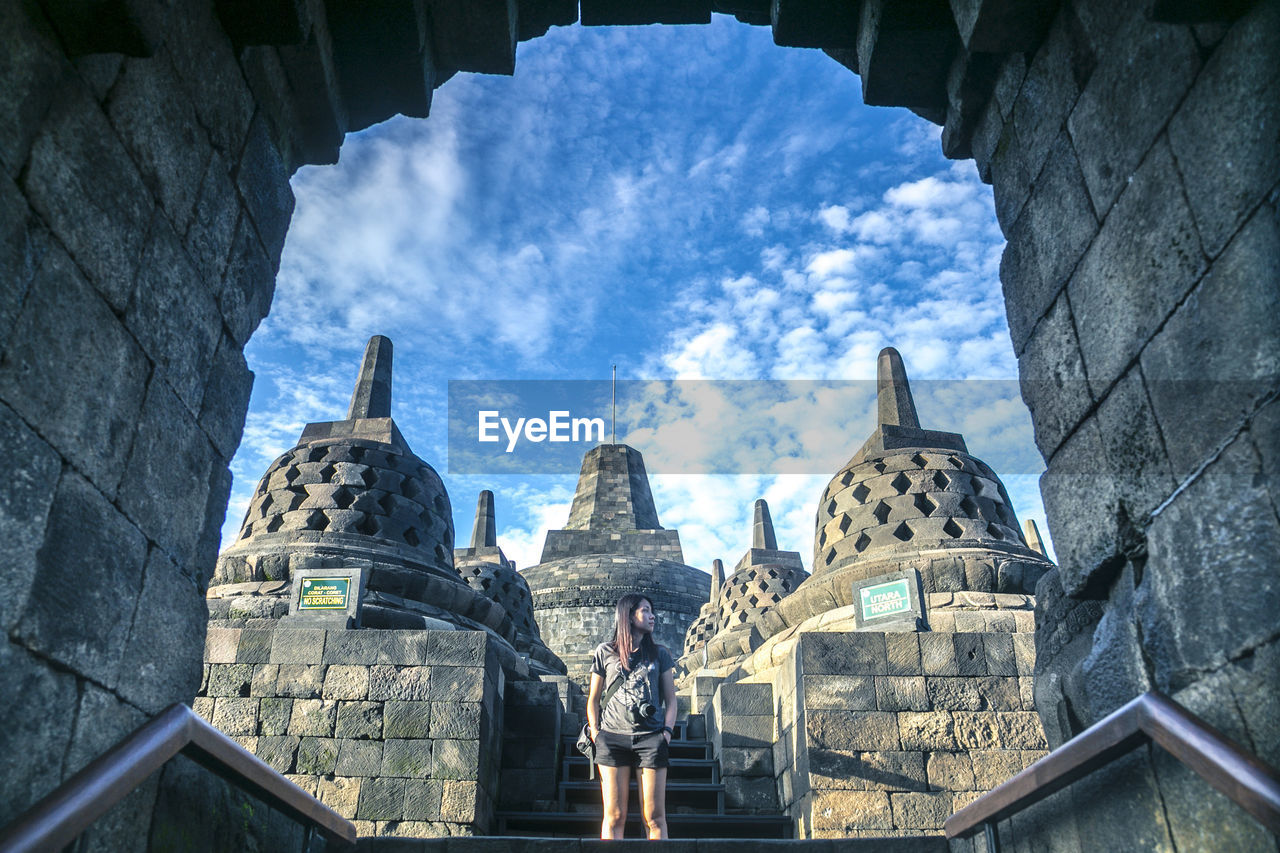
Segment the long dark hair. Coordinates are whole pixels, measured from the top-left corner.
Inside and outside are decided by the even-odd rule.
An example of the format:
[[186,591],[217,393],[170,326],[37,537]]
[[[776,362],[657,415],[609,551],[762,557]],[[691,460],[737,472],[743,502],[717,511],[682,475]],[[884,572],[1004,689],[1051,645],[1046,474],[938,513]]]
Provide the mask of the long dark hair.
[[648,602],[652,610],[653,602],[646,596],[639,593],[627,593],[617,601],[615,613],[615,628],[613,645],[618,654],[621,666],[624,671],[629,671],[629,661],[631,654],[639,648],[644,659],[653,661],[658,659],[658,649],[651,632],[643,635],[637,644],[631,618],[642,603]]

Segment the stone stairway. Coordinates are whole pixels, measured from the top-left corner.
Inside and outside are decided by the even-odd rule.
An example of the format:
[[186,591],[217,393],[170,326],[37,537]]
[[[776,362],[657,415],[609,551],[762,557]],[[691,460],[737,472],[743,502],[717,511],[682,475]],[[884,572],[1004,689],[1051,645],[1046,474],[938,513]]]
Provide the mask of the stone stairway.
[[[725,787],[721,781],[719,764],[712,754],[701,715],[692,715],[676,725],[669,752],[671,758],[667,788],[667,820],[670,838],[736,838],[783,839],[791,836],[791,820],[782,814],[727,814],[725,806]],[[574,748],[574,737],[565,737],[557,793],[557,812],[498,811],[495,815],[494,833],[501,836],[534,836],[546,838],[593,838],[599,835],[602,812],[599,780],[590,778],[590,764]],[[633,777],[628,810],[626,838],[644,838],[636,781]]]

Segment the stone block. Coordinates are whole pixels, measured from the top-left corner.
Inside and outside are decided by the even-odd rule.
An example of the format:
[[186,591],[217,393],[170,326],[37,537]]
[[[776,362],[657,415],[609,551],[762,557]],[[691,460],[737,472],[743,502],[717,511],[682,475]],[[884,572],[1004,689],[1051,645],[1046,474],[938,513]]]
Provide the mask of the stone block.
[[67,59],[57,37],[42,15],[33,15],[22,6],[10,6],[0,11],[0,29],[5,33],[9,59],[0,78],[0,109],[9,119],[0,130],[0,161],[8,174],[16,176],[25,163],[32,140],[65,72]]
[[156,381],[154,374],[149,386],[125,473],[120,483],[119,506],[174,559],[184,564],[191,559],[204,531],[210,477],[215,457],[212,446],[191,415],[165,383]]
[[448,822],[469,824],[476,821],[481,793],[477,782],[464,780],[448,779],[443,782],[440,811],[440,818]]
[[301,699],[319,698],[322,693],[324,667],[301,664],[289,664],[281,663],[277,683],[278,692],[283,696]]
[[1022,751],[1011,749],[982,749],[969,752],[976,789],[983,791],[988,791],[1001,784],[1020,772],[1034,760],[1026,760]]
[[0,356],[0,395],[26,422],[41,425],[41,437],[86,475],[109,498],[113,498],[128,455],[150,368],[144,354],[113,313],[111,307],[92,289],[66,254],[54,247],[47,253]]
[[[1280,154],[1277,150],[1275,128],[1280,122],[1280,102],[1274,95],[1277,79],[1275,63],[1262,58],[1280,56],[1280,13],[1272,4],[1256,4],[1250,13],[1230,29],[1206,63],[1169,125],[1169,140],[1185,181],[1194,217],[1206,251],[1212,258],[1226,245],[1246,215],[1280,178]],[[1252,116],[1251,121],[1222,121],[1223,116]]]
[[479,741],[449,740],[435,740],[433,746],[431,777],[438,779],[471,780],[479,780],[480,746]]
[[927,791],[924,758],[921,752],[811,749],[809,753],[809,783],[814,789],[827,788],[867,790]]
[[300,737],[289,735],[287,736],[259,736],[255,755],[279,773],[292,773],[300,743]]
[[338,703],[335,731],[335,737],[347,739],[377,739],[383,737],[383,729],[384,707],[382,703],[355,701],[343,701]]
[[1002,731],[997,713],[985,711],[981,712],[957,711],[952,713],[956,743],[963,749],[991,749],[1003,746],[1001,737]]
[[444,783],[440,780],[432,780],[405,779],[405,798],[404,815],[407,820],[425,820],[432,821],[441,819],[441,807]]
[[803,680],[804,698],[804,707],[809,710],[831,709],[836,710],[876,710],[875,676],[806,675]]
[[[1144,526],[1150,513],[1172,493],[1176,485],[1171,470],[1164,439],[1160,432],[1140,370],[1135,367],[1130,369],[1111,390],[1099,407],[1097,417],[1106,458],[1114,474],[1117,489],[1127,517],[1136,524]],[[1157,334],[1157,340],[1147,348],[1148,356],[1163,338]],[[1203,388],[1205,395],[1212,395],[1211,388]],[[1177,313],[1169,325],[1177,324]],[[1191,411],[1183,408],[1182,413],[1191,416]],[[1197,397],[1202,389],[1196,388]]]
[[985,656],[987,673],[993,676],[999,676],[1012,677],[1017,675],[1017,670],[1011,633],[1000,633],[988,632],[983,635],[983,645]]
[[274,263],[267,253],[247,217],[242,216],[237,225],[218,295],[218,304],[228,331],[236,344],[243,346],[270,307],[275,282]]
[[[132,292],[143,243],[155,205],[131,158],[88,91],[75,83],[59,86],[32,146],[23,181],[26,197],[116,312],[125,310]],[[72,339],[82,345],[89,341]]]
[[719,739],[721,747],[757,748],[769,745],[774,741],[774,717],[758,716],[756,717],[728,717],[719,721]]
[[[135,605],[134,595],[121,595],[120,590],[138,590],[143,582],[147,545],[141,534],[87,481],[68,469],[59,482],[50,511],[44,546],[39,550],[37,567],[25,609],[15,633],[28,647],[80,673],[91,674],[96,682],[114,688]],[[68,596],[73,596],[77,604],[76,619],[67,618]],[[92,579],[85,578],[84,566],[93,566]]]
[[812,747],[842,750],[892,751],[900,748],[898,716],[891,712],[873,711],[860,712],[827,710],[808,712],[805,717],[807,741]]
[[321,664],[326,640],[324,630],[295,628],[280,628],[274,632],[269,663],[281,664]]
[[430,682],[429,697],[413,696],[403,696],[387,697],[408,699],[429,698],[434,702],[479,702],[485,699],[484,680],[486,671],[479,666],[459,667],[436,666],[430,668]]
[[833,633],[804,633],[801,637],[802,672],[806,675],[884,675],[887,670],[887,659],[885,635],[879,632]]
[[250,695],[256,697],[273,697],[277,695],[277,685],[280,665],[270,664],[260,664],[253,667],[253,672],[250,687]]
[[383,750],[383,741],[374,740],[339,739],[338,744],[338,753],[334,773],[339,776],[362,777],[377,776],[381,770]]
[[1116,550],[1120,545],[1118,495],[1114,474],[1105,463],[1105,453],[1097,418],[1086,421],[1050,460],[1049,468],[1041,477],[1041,491],[1047,513],[1054,519],[1053,534],[1062,585],[1069,595],[1079,595],[1089,588],[1105,586],[1116,569]]
[[401,777],[424,778],[430,775],[432,763],[432,740],[423,740],[387,739],[383,744],[382,762],[380,775],[384,777]]
[[11,629],[23,610],[37,570],[37,553],[44,540],[47,515],[54,497],[61,467],[61,460],[57,453],[40,439],[6,406],[0,403],[0,432],[13,458],[22,460],[24,476],[10,479],[0,500],[0,537],[6,544],[6,561],[2,570],[5,595],[0,598],[0,632],[7,633]]
[[269,662],[271,646],[274,632],[268,629],[248,628],[240,630],[236,648],[235,662],[242,664],[265,664]]
[[384,736],[390,738],[428,738],[431,722],[431,703],[424,701],[388,701],[383,705]]
[[955,751],[960,749],[953,712],[945,711],[932,711],[928,712],[902,712],[897,717],[901,746],[903,750],[927,751]]
[[925,793],[908,792],[890,794],[894,824],[897,829],[924,830],[940,830],[952,810],[952,798],[950,792],[935,792]]
[[1280,225],[1274,212],[1264,206],[1247,222],[1199,284],[1142,353],[1142,372],[1172,469],[1146,496],[1145,505],[1168,496],[1170,479],[1185,480],[1214,455],[1275,388],[1276,376],[1280,374],[1280,343],[1267,314],[1280,310],[1280,295],[1271,284],[1280,273]]
[[207,695],[214,697],[249,697],[252,693],[252,682],[254,666],[249,664],[212,664],[210,668],[207,690]]
[[400,778],[370,778],[362,780],[358,797],[357,817],[363,820],[400,820],[403,816],[405,797],[405,780]]
[[955,643],[951,633],[928,632],[919,634],[922,668],[925,676],[954,676],[959,674],[957,663]]
[[289,721],[292,715],[292,705],[294,700],[286,698],[270,697],[260,699],[259,710],[259,727],[258,734],[264,736],[281,736],[287,734]]
[[326,632],[322,662],[331,665],[359,665],[365,667],[378,663],[388,664],[396,662],[382,659],[388,632],[379,630],[335,630]]
[[[477,702],[432,702],[429,716],[430,724],[430,738],[437,739],[471,740],[480,738],[481,728],[482,705]],[[428,718],[424,713],[423,722]]]
[[724,779],[726,808],[739,809],[750,812],[776,812],[778,808],[778,797],[773,777],[727,776]]
[[332,700],[312,699],[297,699],[293,702],[289,728],[289,734],[300,736],[332,737],[335,729],[337,702]]
[[1045,750],[1047,745],[1040,719],[1036,713],[1025,711],[997,711],[995,715],[1001,744],[1007,749],[1036,750]]
[[918,636],[916,632],[885,633],[887,664],[887,675],[917,675],[921,673],[920,648]]
[[269,258],[279,258],[294,205],[294,198],[288,182],[289,174],[285,164],[269,135],[265,121],[258,120],[251,124],[237,171],[237,186]]
[[975,790],[975,778],[971,759],[967,753],[957,752],[932,752],[927,755],[926,764],[928,783],[932,789],[951,792]]
[[369,669],[369,699],[376,701],[396,700],[405,701],[426,700],[431,698],[432,667],[397,667],[389,665],[377,665]]
[[810,810],[812,828],[815,832],[832,831],[846,836],[852,831],[869,829],[884,830],[893,828],[892,811],[888,792],[878,791],[837,790],[815,790],[812,794]]
[[1134,600],[1144,656],[1153,668],[1156,688],[1170,693],[1199,678],[1199,674],[1215,668],[1274,637],[1280,606],[1280,590],[1274,582],[1274,563],[1269,555],[1280,553],[1280,530],[1258,461],[1244,434],[1232,443],[1156,517],[1147,533],[1148,562]]
[[483,667],[485,663],[486,645],[486,636],[483,632],[471,631],[431,631],[426,636],[426,649],[424,663],[441,666],[474,667]]
[[[1079,93],[1072,65],[1075,59],[1068,18],[1058,16],[1030,63],[1013,105],[1010,121],[1017,134],[1018,152],[1028,180],[1036,181],[1046,163]],[[996,188],[1001,188],[997,179]],[[1018,218],[1016,214],[1009,221]]]
[[930,710],[925,690],[925,678],[921,676],[889,676],[875,678],[875,686],[877,701],[877,706],[880,711],[901,711],[906,710],[919,711]]
[[1207,266],[1186,201],[1167,143],[1161,137],[1126,186],[1067,285],[1086,371],[1095,395],[1099,395],[1122,375],[1125,369],[1202,274]]
[[231,171],[224,157],[215,151],[211,153],[194,200],[194,213],[190,226],[185,230],[184,246],[196,271],[212,294],[218,293],[226,266],[236,224],[240,214],[239,200],[230,176]]
[[772,687],[768,684],[722,684],[718,690],[718,713],[722,716],[765,716],[773,714]]
[[338,750],[338,741],[331,738],[303,737],[300,742],[295,765],[297,772],[319,776],[330,776],[334,773]]
[[31,762],[31,751],[63,755],[73,737],[74,714],[51,714],[46,711],[52,707],[75,709],[79,695],[75,678],[69,673],[49,667],[46,662],[6,639],[0,642],[0,695],[5,696],[6,716],[6,735],[12,743],[24,744],[23,750],[9,749],[0,753],[0,820],[7,823],[61,782],[61,762]]
[[367,667],[351,665],[332,665],[327,668],[325,676],[322,695],[327,699],[344,700],[358,700],[366,698],[369,691],[369,671]]
[[722,749],[718,757],[722,776],[773,776],[773,752],[771,748],[732,748]]
[[976,633],[957,633],[952,635],[955,650],[958,674],[962,676],[979,676],[987,674],[984,640],[984,635]]
[[347,820],[353,820],[356,815],[362,778],[324,776],[317,780],[315,796],[323,803]]

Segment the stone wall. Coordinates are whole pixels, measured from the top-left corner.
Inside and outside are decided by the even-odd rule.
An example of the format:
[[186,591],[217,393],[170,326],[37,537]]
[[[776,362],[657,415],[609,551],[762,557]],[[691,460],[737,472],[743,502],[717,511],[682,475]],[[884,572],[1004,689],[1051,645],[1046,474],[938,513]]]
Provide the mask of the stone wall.
[[[173,701],[189,701],[199,686],[205,616],[203,592],[214,565],[231,480],[227,465],[238,445],[252,380],[241,349],[270,305],[274,274],[293,204],[285,163],[211,2],[130,5],[132,19],[115,27],[76,18],[69,7],[14,1],[0,13],[0,252],[0,438],[16,467],[0,493],[0,534],[7,554],[0,564],[0,692],[7,704],[0,748],[0,825]],[[119,838],[146,838],[152,805],[139,801],[131,816],[119,816],[116,835],[96,826],[83,843],[119,849]]]
[[432,836],[486,833],[495,801],[503,731],[505,679],[490,637],[479,631],[324,630],[281,627],[273,630],[210,627],[207,640],[205,681],[193,708],[258,757],[355,824],[360,835]]

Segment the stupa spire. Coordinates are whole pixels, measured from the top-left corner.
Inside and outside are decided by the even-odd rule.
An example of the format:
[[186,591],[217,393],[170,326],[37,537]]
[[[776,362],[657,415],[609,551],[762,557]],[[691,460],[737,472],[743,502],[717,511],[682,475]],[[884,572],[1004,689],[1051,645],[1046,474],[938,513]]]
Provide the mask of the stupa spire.
[[914,429],[921,428],[902,359],[898,351],[892,347],[886,347],[880,351],[877,363],[877,387],[878,425],[891,425]]
[[777,542],[773,524],[767,502],[762,499],[757,499],[754,505],[754,514],[752,534],[752,548],[758,549],[777,550]]
[[1024,520],[1024,531],[1026,542],[1029,548],[1043,556],[1047,556],[1046,548],[1035,521],[1029,518]]
[[496,529],[494,495],[491,490],[483,490],[479,494],[470,546],[472,548],[496,547]]
[[392,364],[392,341],[385,336],[375,335],[370,338],[366,347],[359,375],[353,393],[347,417],[348,420],[381,418],[391,418]]
[[724,569],[722,560],[717,558],[713,560],[713,565],[711,573],[711,584],[709,601],[713,606],[717,604],[720,597],[724,579]]

